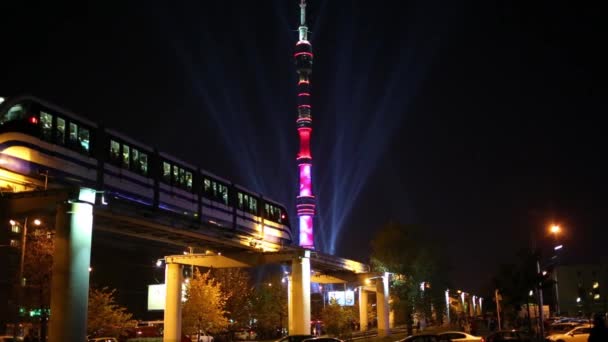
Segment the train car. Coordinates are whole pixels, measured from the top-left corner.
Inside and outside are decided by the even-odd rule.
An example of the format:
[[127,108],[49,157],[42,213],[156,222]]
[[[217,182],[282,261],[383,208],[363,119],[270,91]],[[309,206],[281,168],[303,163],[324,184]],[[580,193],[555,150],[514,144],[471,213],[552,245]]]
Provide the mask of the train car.
[[10,192],[58,188],[65,186],[80,186],[93,188],[104,193],[103,199],[117,199],[143,205],[251,237],[252,241],[264,241],[287,245],[293,242],[288,216],[284,206],[261,195],[140,142],[114,130],[105,128],[95,123],[54,105],[31,96],[19,96],[7,99],[0,98],[0,190]]

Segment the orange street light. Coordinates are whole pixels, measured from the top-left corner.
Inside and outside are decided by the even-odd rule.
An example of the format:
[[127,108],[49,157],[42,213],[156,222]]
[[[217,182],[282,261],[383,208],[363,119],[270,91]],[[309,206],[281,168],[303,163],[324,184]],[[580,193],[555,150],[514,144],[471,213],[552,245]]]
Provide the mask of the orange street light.
[[552,233],[556,235],[561,232],[561,229],[559,225],[552,225],[550,229],[551,233]]

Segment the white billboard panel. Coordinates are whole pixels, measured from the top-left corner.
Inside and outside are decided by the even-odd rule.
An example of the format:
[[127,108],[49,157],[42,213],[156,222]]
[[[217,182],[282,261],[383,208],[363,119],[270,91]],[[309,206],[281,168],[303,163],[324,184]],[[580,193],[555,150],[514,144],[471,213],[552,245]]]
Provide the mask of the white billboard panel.
[[[147,307],[148,311],[159,310],[165,310],[166,290],[166,284],[154,284],[152,285],[148,285],[148,298]],[[182,302],[186,302],[186,285],[185,282],[182,286]]]
[[329,291],[328,294],[328,301],[330,301],[335,300],[339,305],[344,306],[354,306],[355,301],[354,300],[354,291]]

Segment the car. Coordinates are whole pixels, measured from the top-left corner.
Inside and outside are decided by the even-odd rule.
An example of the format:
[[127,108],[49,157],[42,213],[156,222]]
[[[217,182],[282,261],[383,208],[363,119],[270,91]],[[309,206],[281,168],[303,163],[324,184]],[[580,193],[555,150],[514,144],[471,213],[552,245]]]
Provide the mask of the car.
[[344,342],[344,341],[337,338],[327,337],[313,337],[311,338],[305,339],[301,342]]
[[188,336],[192,342],[213,342],[215,338],[204,331],[201,331],[197,334],[195,334]]
[[257,333],[254,331],[250,329],[241,329],[234,332],[234,338],[237,340],[255,340],[257,337]]
[[483,338],[478,336],[474,336],[460,331],[448,331],[440,333],[438,335],[441,340],[449,340],[453,342],[479,342],[483,341]]
[[449,342],[449,339],[441,338],[439,335],[435,334],[418,334],[416,335],[412,335],[398,341],[399,342]]
[[9,342],[18,341],[22,341],[22,339],[16,338],[18,339],[13,339],[15,338],[11,335],[4,335],[0,336],[0,342]]
[[587,342],[593,325],[585,324],[587,325],[582,325],[575,327],[567,332],[563,333],[552,334],[546,337],[546,341],[573,342]]
[[89,338],[88,341],[89,342],[118,342],[118,340],[116,338],[112,337],[97,337],[93,338]]
[[291,335],[285,336],[275,342],[301,342],[305,340],[314,338],[314,336],[312,335],[301,334],[299,335]]
[[497,331],[492,333],[485,338],[485,342],[501,342],[505,341],[514,342],[531,342],[532,340],[528,333],[523,331],[513,330],[503,330]]
[[572,322],[563,322],[561,323],[554,323],[550,325],[548,330],[546,333],[546,335],[562,334],[567,332],[575,328],[576,327],[581,325],[580,323]]

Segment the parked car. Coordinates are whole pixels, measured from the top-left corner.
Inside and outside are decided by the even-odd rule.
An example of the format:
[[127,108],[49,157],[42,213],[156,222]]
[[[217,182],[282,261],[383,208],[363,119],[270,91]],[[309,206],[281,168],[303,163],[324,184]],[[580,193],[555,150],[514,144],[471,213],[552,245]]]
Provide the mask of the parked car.
[[204,331],[201,331],[197,334],[190,335],[188,336],[192,342],[212,342],[214,341],[214,337]]
[[439,335],[435,334],[419,334],[410,336],[398,341],[399,342],[450,342],[449,340],[444,338],[442,339]]
[[234,339],[237,340],[248,340],[248,341],[257,339],[257,333],[254,331],[250,329],[241,329],[234,332]]
[[301,342],[343,342],[345,341],[336,338],[326,337],[315,337],[307,339],[306,339]]
[[551,341],[574,342],[587,342],[588,340],[592,325],[586,324],[588,325],[583,325],[575,327],[572,329],[564,333],[559,333],[550,335],[546,337],[546,341]]
[[313,337],[315,336],[302,334],[303,335],[291,335],[285,336],[275,342],[301,342],[307,339],[315,338]]
[[118,342],[118,340],[116,338],[112,337],[97,337],[93,338],[89,338],[88,341],[89,342]]
[[438,334],[441,340],[449,340],[453,342],[479,342],[483,341],[483,338],[478,336],[474,336],[463,332],[457,331],[447,331]]
[[514,342],[531,342],[532,340],[529,334],[526,332],[515,330],[503,330],[501,331],[497,331],[488,335],[485,339],[486,342],[501,342],[505,341]]
[[573,322],[563,322],[561,323],[554,323],[550,325],[548,331],[545,332],[546,335],[562,334],[567,332],[573,329],[578,326],[582,325],[581,323]]

